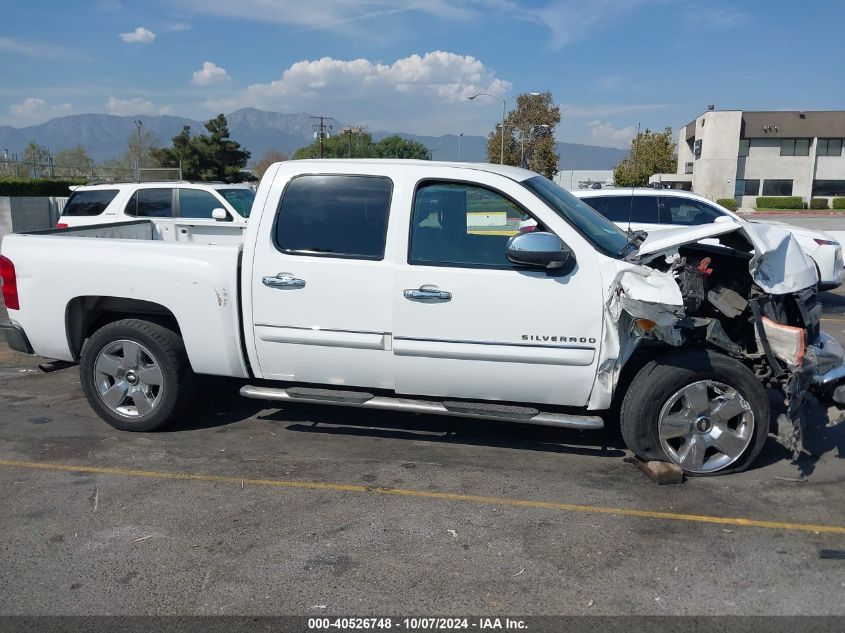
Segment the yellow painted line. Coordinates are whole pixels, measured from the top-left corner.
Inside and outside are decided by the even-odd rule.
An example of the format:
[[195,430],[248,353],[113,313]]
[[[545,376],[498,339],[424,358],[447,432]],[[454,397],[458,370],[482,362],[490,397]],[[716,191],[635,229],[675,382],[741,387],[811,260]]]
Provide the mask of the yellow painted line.
[[481,235],[499,235],[510,236],[518,234],[520,232],[517,230],[496,230],[474,229],[470,229],[466,232],[470,234]]
[[642,518],[669,520],[781,530],[812,532],[845,535],[845,527],[761,520],[738,517],[724,517],[620,508],[473,495],[409,489],[376,487],[348,484],[309,482],[269,479],[253,479],[240,477],[102,467],[96,467],[11,460],[0,459],[0,466],[59,472],[85,473],[143,478],[232,484],[335,492],[364,493],[511,507],[554,510],[568,512],[600,514]]

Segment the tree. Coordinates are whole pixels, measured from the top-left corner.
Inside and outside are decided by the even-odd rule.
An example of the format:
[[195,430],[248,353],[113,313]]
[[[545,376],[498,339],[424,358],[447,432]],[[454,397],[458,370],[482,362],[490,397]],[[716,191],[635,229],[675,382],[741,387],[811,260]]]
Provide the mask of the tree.
[[271,165],[277,162],[288,161],[288,157],[284,154],[276,150],[271,149],[266,151],[256,164],[254,165],[253,170],[256,176],[260,179]]
[[559,106],[554,105],[550,91],[536,94],[518,94],[515,108],[507,114],[503,131],[500,123],[488,136],[488,160],[492,163],[500,163],[502,136],[504,132],[504,164],[524,166],[549,178],[553,177],[557,171],[559,156],[556,151],[554,131],[561,119]]
[[676,145],[672,138],[672,129],[667,127],[663,132],[653,132],[648,129],[639,133],[632,141],[631,156],[622,160],[614,170],[614,185],[621,187],[627,187],[646,186],[651,175],[658,173],[672,173],[676,170],[677,160],[675,156]]
[[22,162],[27,164],[27,168],[32,178],[39,178],[46,177],[51,175],[51,155],[50,151],[47,147],[39,145],[35,142],[31,141],[24,150],[22,157]]
[[77,145],[71,148],[59,151],[56,155],[54,161],[54,167],[56,175],[71,178],[80,178],[87,177],[92,175],[94,162],[81,145]]
[[413,159],[422,160],[430,160],[431,154],[427,147],[421,143],[414,141],[404,139],[398,135],[392,135],[383,139],[376,144],[376,157],[383,158]]
[[[373,142],[372,134],[365,132],[354,134],[344,134],[323,138],[323,145],[322,154],[324,158],[345,158],[351,156],[358,158],[373,158],[430,159],[430,151],[422,144],[418,142],[404,139],[397,135],[387,137],[378,142]],[[298,149],[293,156],[294,159],[317,158],[320,152],[318,140],[308,146]]]
[[108,172],[110,177],[121,179],[134,179],[136,175],[136,168],[152,168],[160,166],[156,156],[159,144],[158,139],[154,133],[142,128],[140,135],[137,131],[133,131],[127,140],[127,147],[121,156],[104,161],[100,167],[103,171]]
[[171,147],[153,151],[153,157],[162,167],[181,167],[184,178],[199,180],[216,180],[226,182],[239,182],[244,180],[243,170],[250,156],[250,152],[242,149],[239,143],[230,139],[226,117],[221,114],[207,122],[204,126],[208,134],[191,135],[189,126],[184,126],[180,134],[173,138]]

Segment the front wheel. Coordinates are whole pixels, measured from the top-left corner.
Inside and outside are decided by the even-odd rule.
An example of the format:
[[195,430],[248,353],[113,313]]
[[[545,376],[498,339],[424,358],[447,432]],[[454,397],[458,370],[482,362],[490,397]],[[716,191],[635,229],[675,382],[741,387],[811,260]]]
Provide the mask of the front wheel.
[[81,354],[80,375],[83,390],[90,405],[99,416],[112,426],[121,430],[144,432],[159,429],[180,413],[189,396],[192,374],[181,338],[173,331],[157,324],[135,319],[124,319],[107,324],[98,330],[86,341]]
[[698,349],[671,352],[645,365],[630,384],[622,402],[620,425],[626,445],[640,458],[674,462],[690,475],[713,475],[746,470],[761,451],[766,439],[770,422],[769,402],[764,388],[753,372],[737,360],[709,350]]

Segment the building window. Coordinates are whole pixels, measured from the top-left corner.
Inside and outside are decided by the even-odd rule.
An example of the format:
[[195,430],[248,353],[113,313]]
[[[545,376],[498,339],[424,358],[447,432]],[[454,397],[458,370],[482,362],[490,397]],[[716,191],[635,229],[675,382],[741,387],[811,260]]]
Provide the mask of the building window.
[[741,139],[739,142],[739,148],[738,157],[746,157],[749,155],[750,141],[747,139]]
[[694,145],[694,155],[695,159],[697,159],[701,157],[702,149],[702,140],[700,139],[696,139]]
[[760,189],[760,179],[737,179],[736,183],[735,192],[735,196],[758,196]]
[[793,180],[777,179],[766,179],[763,184],[763,196],[791,196],[793,191]]
[[692,162],[686,162],[685,165],[685,174],[692,174],[693,172],[693,167],[694,163]]
[[817,144],[817,156],[832,156],[839,157],[842,153],[843,139],[818,139]]
[[781,147],[780,156],[809,156],[810,139],[781,139]]
[[812,196],[845,196],[845,180],[815,180],[813,183]]

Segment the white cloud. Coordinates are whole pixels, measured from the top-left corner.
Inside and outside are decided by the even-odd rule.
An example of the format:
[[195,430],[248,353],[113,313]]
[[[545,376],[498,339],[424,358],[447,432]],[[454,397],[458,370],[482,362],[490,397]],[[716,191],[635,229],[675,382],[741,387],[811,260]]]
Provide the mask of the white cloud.
[[42,122],[58,116],[61,116],[69,113],[72,107],[70,103],[50,104],[41,98],[30,97],[20,103],[12,105],[9,110],[15,122],[18,123],[29,124]]
[[203,63],[202,68],[194,72],[192,78],[191,83],[200,86],[206,86],[228,82],[231,78],[225,69],[212,62],[207,61]]
[[[342,117],[347,121],[367,124],[371,130],[394,129],[431,132],[437,127],[444,132],[484,130],[489,122],[483,119],[488,116],[495,118],[497,110],[492,100],[480,100],[470,103],[467,98],[475,93],[484,92],[505,96],[512,90],[512,83],[496,77],[495,72],[474,57],[434,50],[421,56],[414,54],[387,64],[374,62],[367,59],[339,60],[328,57],[297,62],[285,70],[280,78],[269,83],[254,84],[225,98],[207,102],[205,106],[214,111],[223,111],[248,106],[283,112],[305,111]],[[325,111],[332,104],[343,110]]]
[[90,58],[74,50],[44,42],[29,41],[0,36],[0,51],[17,54],[39,59],[69,61],[85,61]]
[[126,33],[121,33],[119,36],[122,41],[126,43],[133,43],[150,44],[155,40],[156,36],[153,32],[143,27],[139,26],[133,31]]
[[591,136],[592,141],[599,145],[626,149],[630,147],[631,141],[636,133],[636,129],[632,126],[621,128],[616,128],[612,125],[598,120],[594,120],[587,123]]
[[147,114],[147,115],[168,114],[173,114],[173,108],[170,106],[155,106],[151,101],[136,97],[123,99],[111,96],[106,103],[105,108],[108,113],[121,116]]

